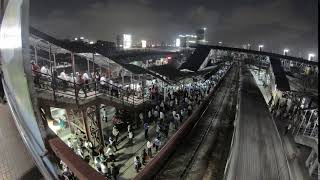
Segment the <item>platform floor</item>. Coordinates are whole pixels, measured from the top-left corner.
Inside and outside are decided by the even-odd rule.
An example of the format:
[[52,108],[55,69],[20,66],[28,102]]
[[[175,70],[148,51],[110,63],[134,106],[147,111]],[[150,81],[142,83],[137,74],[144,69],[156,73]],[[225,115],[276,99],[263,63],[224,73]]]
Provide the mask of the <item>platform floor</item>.
[[237,122],[235,128],[235,132],[231,152],[230,165],[229,163],[226,180],[240,179],[253,180],[259,179],[261,180],[278,179],[289,179],[289,169],[284,150],[277,128],[272,118],[265,101],[250,71],[244,66],[242,66],[240,92],[239,109]]
[[6,105],[0,104],[0,180],[13,180],[17,179],[34,180],[41,179],[41,175],[36,167],[34,162],[32,158],[24,144],[17,129],[13,119],[11,115],[10,108]]
[[[298,146],[295,142],[291,134],[289,132],[287,135],[283,135],[285,129],[287,124],[283,124],[285,122],[275,121],[278,130],[283,143],[286,155],[288,158],[288,160],[291,172],[292,177],[297,180],[308,180],[315,179],[314,177],[310,177],[307,172],[307,170],[304,166],[304,162],[306,159],[306,157],[299,156],[296,158],[291,158],[298,154],[303,155],[307,153],[307,154],[310,153],[310,149],[306,148],[307,147]],[[261,72],[260,77],[258,71],[254,70],[250,70],[254,78],[256,83],[260,90],[266,102],[269,102],[271,95],[270,91],[266,90],[266,88],[263,84],[263,78],[264,76]]]

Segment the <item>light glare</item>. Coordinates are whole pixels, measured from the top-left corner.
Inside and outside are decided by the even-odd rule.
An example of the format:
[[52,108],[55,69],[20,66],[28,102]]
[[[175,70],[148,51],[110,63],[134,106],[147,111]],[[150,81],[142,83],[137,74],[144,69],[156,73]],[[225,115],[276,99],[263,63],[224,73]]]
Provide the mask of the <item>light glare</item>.
[[146,48],[147,41],[145,40],[141,40],[142,48]]
[[131,48],[132,44],[132,38],[131,34],[123,34],[123,48],[126,49]]
[[178,37],[176,40],[176,47],[180,47],[180,39]]

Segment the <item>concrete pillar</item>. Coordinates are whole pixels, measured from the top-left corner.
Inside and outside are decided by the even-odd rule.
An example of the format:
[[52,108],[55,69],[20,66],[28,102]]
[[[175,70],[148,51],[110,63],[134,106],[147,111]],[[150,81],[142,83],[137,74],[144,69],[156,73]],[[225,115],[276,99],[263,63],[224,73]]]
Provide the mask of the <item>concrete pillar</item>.
[[49,42],[49,56],[50,68],[49,66],[52,76],[53,74],[53,67],[51,57],[52,52],[51,51],[51,45]]
[[308,168],[311,160],[312,160],[315,153],[314,149],[313,148],[310,154],[305,162],[305,164]]
[[74,77],[76,75],[75,70],[75,63],[74,54],[75,53],[71,52],[71,59],[72,63],[71,61],[73,75]]
[[95,55],[96,54],[92,53],[93,65],[93,72],[95,73],[96,72],[95,69]]
[[57,66],[56,62],[56,58],[55,53],[53,53],[54,67],[53,69],[56,70],[56,66]]
[[87,61],[87,72],[90,73],[90,62],[88,58]]
[[38,64],[37,50],[36,44],[34,47],[34,53],[35,59],[35,63]]

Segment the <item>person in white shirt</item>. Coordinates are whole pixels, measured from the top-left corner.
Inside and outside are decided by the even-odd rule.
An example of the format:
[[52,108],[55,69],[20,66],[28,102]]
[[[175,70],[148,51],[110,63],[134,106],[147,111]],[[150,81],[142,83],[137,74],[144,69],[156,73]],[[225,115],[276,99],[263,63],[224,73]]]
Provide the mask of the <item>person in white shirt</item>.
[[67,142],[68,147],[72,148],[73,147],[71,141],[70,137],[69,139],[68,137]]
[[100,157],[99,156],[95,156],[94,159],[94,164],[97,170],[101,168],[100,165]]
[[85,83],[87,89],[90,91],[90,87],[89,84],[90,78],[87,72],[83,73],[82,77]]
[[148,139],[147,144],[147,150],[149,158],[153,157],[152,156],[152,149],[151,149],[153,145]]
[[47,67],[48,66],[42,66],[40,70],[40,72],[42,73],[42,77],[43,76],[49,75],[49,71]]
[[174,116],[176,115],[176,111],[174,109],[172,112],[173,117]]
[[107,80],[106,82],[106,78],[103,74],[100,78],[100,82],[101,88],[103,91],[107,89],[106,84]]
[[109,158],[110,159],[113,161],[115,161],[115,155],[113,154],[115,154],[113,150],[111,145],[110,144],[107,148],[106,152],[105,150],[105,156],[106,154]]
[[133,133],[134,132],[130,131],[128,133],[128,139],[129,137],[128,144],[133,144]]
[[141,164],[139,156],[135,156],[137,157],[134,157],[134,163],[136,171],[137,172],[139,172],[139,170],[141,166]]
[[180,116],[177,112],[174,116],[175,121],[178,122],[182,123],[182,121]]
[[143,121],[143,114],[142,111],[139,115],[139,117],[142,123]]
[[60,74],[59,78],[63,80],[67,80],[67,75],[66,77],[65,71],[62,71]]
[[156,139],[155,137],[154,144],[156,149],[156,153],[158,151],[160,146],[161,146],[161,142],[158,137]]
[[84,74],[83,72],[83,77],[82,77],[86,82],[86,80],[90,80],[90,78],[87,72],[85,72]]
[[102,162],[100,165],[102,174],[105,176],[108,176],[109,175],[109,171],[108,168],[109,170],[107,163],[108,162]]
[[164,114],[161,110],[160,113],[160,118],[159,119],[163,121],[164,119]]

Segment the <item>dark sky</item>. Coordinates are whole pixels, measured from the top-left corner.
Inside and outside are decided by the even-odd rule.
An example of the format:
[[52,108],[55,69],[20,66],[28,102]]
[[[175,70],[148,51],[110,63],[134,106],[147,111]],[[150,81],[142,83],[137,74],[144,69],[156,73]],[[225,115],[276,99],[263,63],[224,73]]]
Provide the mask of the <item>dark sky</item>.
[[318,52],[318,0],[55,0],[51,1],[41,0],[30,0],[30,21],[31,25],[58,38],[69,38],[77,36],[83,36],[95,40],[100,39],[114,41],[117,34],[128,33],[132,33],[134,42],[142,39],[151,40],[163,40],[168,43],[172,43],[179,33],[194,33],[197,28],[202,27],[207,27],[209,44],[216,44],[220,40],[227,46],[249,43],[253,45],[264,44],[266,50],[281,51],[285,48],[289,48],[292,54],[306,56],[309,51]]

